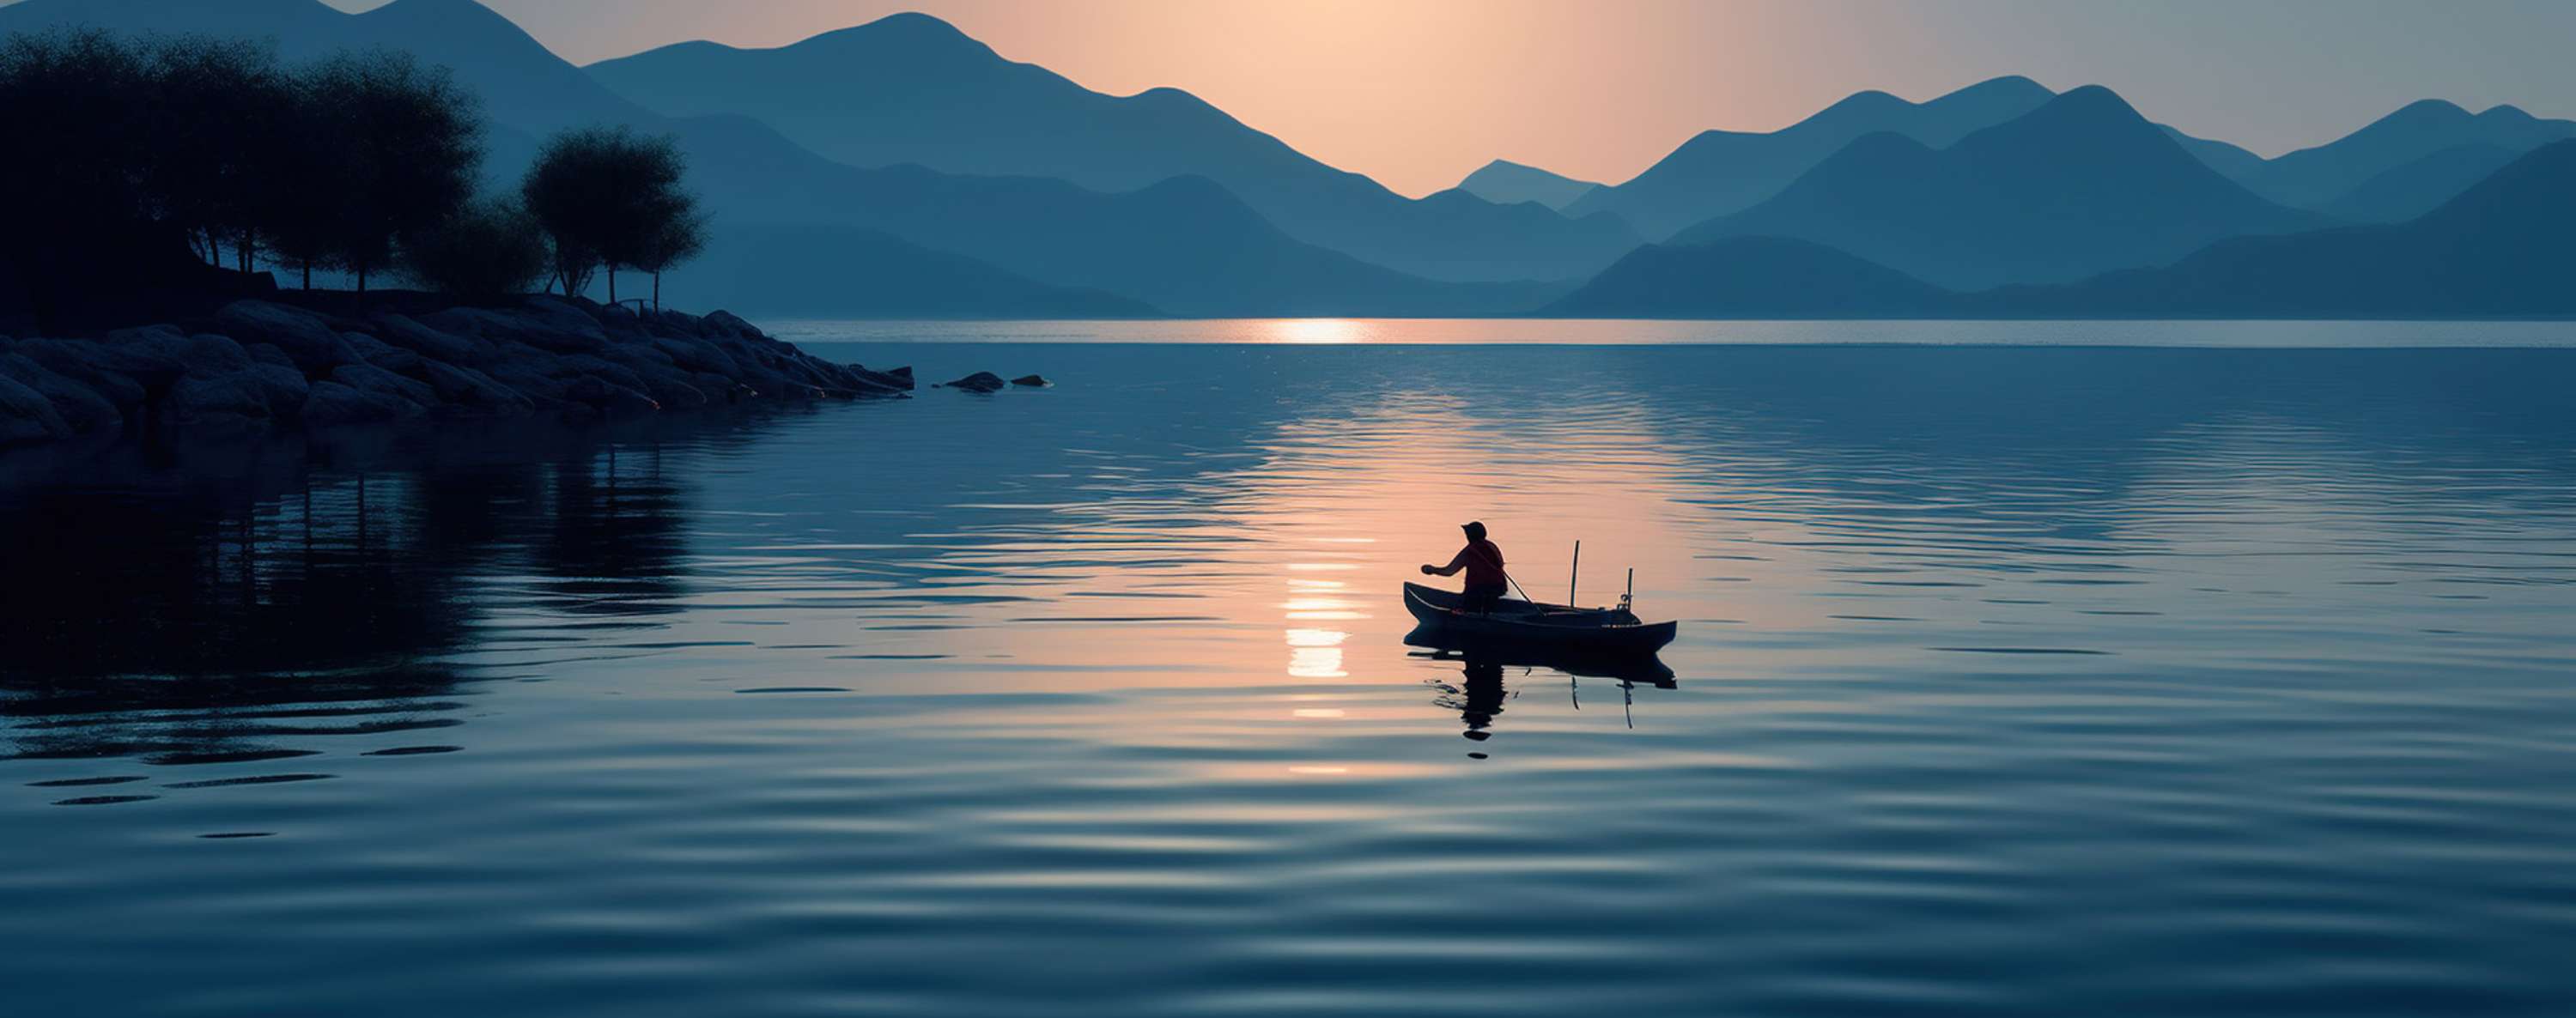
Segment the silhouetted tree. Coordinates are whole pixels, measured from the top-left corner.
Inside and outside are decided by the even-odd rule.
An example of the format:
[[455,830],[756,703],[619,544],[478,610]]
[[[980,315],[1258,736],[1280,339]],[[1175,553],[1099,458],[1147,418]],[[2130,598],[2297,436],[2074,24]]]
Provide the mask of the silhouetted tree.
[[365,53],[343,52],[316,65],[305,73],[306,102],[313,104],[336,158],[317,161],[338,166],[333,180],[315,182],[330,213],[330,259],[355,276],[362,304],[369,276],[392,266],[397,235],[438,225],[467,200],[482,154],[475,98],[455,86],[446,68],[421,69],[409,52],[376,49]]
[[0,49],[0,135],[19,147],[0,160],[0,231],[12,274],[25,283],[36,315],[50,318],[49,294],[63,277],[103,276],[139,284],[148,270],[143,253],[156,216],[143,172],[151,163],[147,133],[138,129],[152,110],[145,61],[110,34],[100,31],[60,31],[44,35],[14,35]]
[[406,52],[345,53],[302,69],[283,69],[270,45],[189,37],[136,41],[98,30],[59,29],[0,41],[0,136],[21,145],[0,161],[0,294],[24,293],[22,309],[39,321],[54,320],[63,302],[118,305],[155,286],[207,284],[206,262],[248,270],[258,247],[307,276],[314,265],[343,267],[356,274],[362,298],[368,278],[392,263],[397,236],[437,226],[467,198],[481,155],[474,97],[457,88],[444,68],[424,70]]
[[615,301],[615,270],[621,266],[642,267],[648,262],[667,269],[704,247],[695,196],[680,187],[687,166],[674,137],[641,135],[626,125],[561,131],[546,140],[522,187],[529,208],[552,239],[556,251],[557,277],[569,294],[582,292],[597,267],[608,268],[611,302]]
[[161,42],[148,54],[151,104],[149,186],[164,202],[161,213],[194,241],[202,237],[209,260],[221,265],[226,244],[231,246],[237,271],[249,272],[262,231],[262,219],[283,192],[305,184],[288,161],[299,141],[293,136],[298,96],[289,75],[279,68],[273,44],[185,36]]
[[653,305],[658,311],[661,307],[660,293],[662,273],[703,253],[708,243],[705,215],[690,212],[670,219],[635,251],[631,264],[639,270],[651,273],[653,280]]
[[484,298],[529,292],[548,272],[550,256],[540,227],[518,202],[506,199],[485,199],[464,204],[439,224],[402,235],[400,264],[404,274],[429,289],[458,296]]

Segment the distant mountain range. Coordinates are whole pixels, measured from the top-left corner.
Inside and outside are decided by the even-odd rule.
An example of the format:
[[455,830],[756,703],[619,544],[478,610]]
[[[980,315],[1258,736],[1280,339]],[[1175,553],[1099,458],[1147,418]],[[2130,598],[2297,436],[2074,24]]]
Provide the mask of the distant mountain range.
[[799,144],[831,159],[867,168],[914,164],[952,174],[1053,177],[1102,192],[1133,192],[1177,176],[1202,176],[1223,186],[1291,237],[1425,278],[1466,281],[1579,279],[1597,271],[1640,242],[1633,230],[1614,217],[1569,219],[1548,208],[1502,205],[1459,192],[1408,200],[1368,178],[1326,166],[1179,89],[1156,89],[1123,99],[1094,92],[1043,68],[1007,61],[982,43],[927,15],[903,14],[776,49],[739,49],[706,42],[684,43],[590,66],[594,78],[651,109],[670,115],[740,114],[760,119]]
[[2239,237],[2218,242],[2167,268],[2114,272],[2064,288],[2014,288],[1989,295],[1980,305],[2024,313],[2089,315],[2311,317],[2381,316],[2411,318],[2576,315],[2576,139],[2535,148],[2429,214],[2405,223],[2349,227],[2285,236]]
[[1688,316],[2569,314],[2565,211],[2576,179],[2564,166],[2576,122],[2538,119],[2508,105],[2475,114],[2438,100],[2413,104],[2339,141],[2273,158],[2157,125],[2099,86],[2058,93],[2024,77],[1998,78],[1922,103],[1864,91],[1780,132],[1703,132],[1633,179],[1609,187],[1498,159],[1450,190],[1415,200],[1313,159],[1188,94],[1166,88],[1115,98],[1002,56],[936,18],[905,14],[768,51],[689,43],[576,69],[475,0],[400,0],[354,15],[313,0],[29,0],[0,8],[0,33],[78,22],[125,30],[274,39],[291,60],[346,47],[397,46],[450,69],[485,103],[490,187],[512,189],[542,136],[566,127],[619,122],[679,139],[717,231],[709,252],[664,280],[672,300],[813,317],[1450,316],[1525,314]]
[[1939,149],[1974,131],[2006,122],[2036,109],[2053,97],[2049,90],[2026,77],[1997,78],[1918,105],[1877,90],[1858,93],[1793,126],[1769,134],[1706,130],[1624,185],[1599,188],[1568,206],[1567,213],[1576,216],[1608,211],[1625,219],[1647,238],[1660,240],[1711,218],[1742,211],[1776,195],[1830,157],[1866,135],[1887,132]]
[[1546,310],[1550,314],[1580,317],[1708,318],[1905,317],[2558,317],[2576,313],[2576,142],[2568,139],[2528,152],[2469,190],[2415,221],[2220,240],[2164,268],[2118,270],[2059,287],[2018,285],[1966,294],[1940,289],[1880,264],[1807,242],[1770,237],[1731,237],[1706,244],[1645,247]]
[[[2335,142],[2287,154],[2230,175],[2260,195],[2289,206],[2324,210],[2382,176],[2461,147],[2493,146],[2517,155],[2548,143],[2576,136],[2576,121],[2539,119],[2513,106],[2498,106],[2474,115],[2453,103],[2427,99],[2409,105]],[[2459,180],[2461,190],[2481,177]]]
[[1672,238],[1675,244],[1703,243],[1733,236],[1779,236],[1815,241],[1957,291],[2016,283],[2066,283],[2110,269],[2164,264],[2223,237],[2290,232],[2329,225],[2328,217],[2268,203],[2206,166],[2108,89],[2093,86],[2058,94],[2023,117],[1975,132],[1940,150],[1896,133],[1869,134],[1833,155],[1776,196],[1745,211],[1692,227]]
[[1705,244],[1650,245],[1635,251],[1577,291],[1543,309],[1545,314],[1566,317],[1639,318],[1810,318],[1947,316],[1966,306],[1963,297],[1887,267],[1820,244],[1781,237],[1732,237]]

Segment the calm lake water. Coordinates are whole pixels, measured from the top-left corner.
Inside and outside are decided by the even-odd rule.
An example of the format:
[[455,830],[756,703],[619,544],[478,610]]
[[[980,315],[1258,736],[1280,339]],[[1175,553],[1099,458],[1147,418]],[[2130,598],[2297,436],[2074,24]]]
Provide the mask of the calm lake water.
[[[1491,344],[1181,343],[1101,344],[1122,326],[829,326],[781,326],[822,354],[939,377],[1043,372],[1058,386],[678,423],[649,431],[348,442],[179,458],[137,448],[0,455],[0,1004],[9,1015],[2071,1015],[2564,1015],[2576,1012],[2576,355],[2567,326],[2352,325],[2353,346],[2496,344],[2526,349],[2220,349],[2231,342],[2305,347],[2342,326],[2163,324],[2120,335],[2168,346],[1759,346],[1782,331],[1878,343],[1906,326],[1783,324],[1732,346],[1514,345],[1542,327],[1503,322]],[[1532,593],[1559,599],[1578,538],[1584,603],[1615,601],[1631,567],[1641,614],[1681,620],[1669,688],[1518,663],[1494,673],[1410,646],[1397,585],[1454,552],[1465,520],[1483,519]],[[1196,323],[1210,340],[1406,339],[1403,325]],[[1476,326],[1442,322],[1414,337],[1448,343]]]

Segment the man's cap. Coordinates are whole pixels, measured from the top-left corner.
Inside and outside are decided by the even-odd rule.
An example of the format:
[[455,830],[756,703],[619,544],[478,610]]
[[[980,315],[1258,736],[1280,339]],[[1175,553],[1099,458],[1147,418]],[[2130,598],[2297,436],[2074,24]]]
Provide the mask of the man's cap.
[[1461,525],[1463,530],[1467,532],[1471,537],[1482,537],[1486,532],[1486,527],[1479,521],[1472,521]]

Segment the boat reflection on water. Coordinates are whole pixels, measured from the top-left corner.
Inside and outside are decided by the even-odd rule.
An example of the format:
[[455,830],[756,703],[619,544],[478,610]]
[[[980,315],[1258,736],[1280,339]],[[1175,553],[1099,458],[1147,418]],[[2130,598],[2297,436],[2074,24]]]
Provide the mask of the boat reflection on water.
[[1480,742],[1490,739],[1495,718],[1503,712],[1505,701],[1511,697],[1504,680],[1506,669],[1546,669],[1567,675],[1569,695],[1580,709],[1580,678],[1614,679],[1623,693],[1623,707],[1633,707],[1633,690],[1640,685],[1672,690],[1679,686],[1674,672],[1652,654],[1620,654],[1582,651],[1526,642],[1463,637],[1452,631],[1427,625],[1417,627],[1404,637],[1404,644],[1420,649],[1408,655],[1417,659],[1456,662],[1462,666],[1463,686],[1445,688],[1440,705],[1460,712],[1466,725],[1464,737]]

